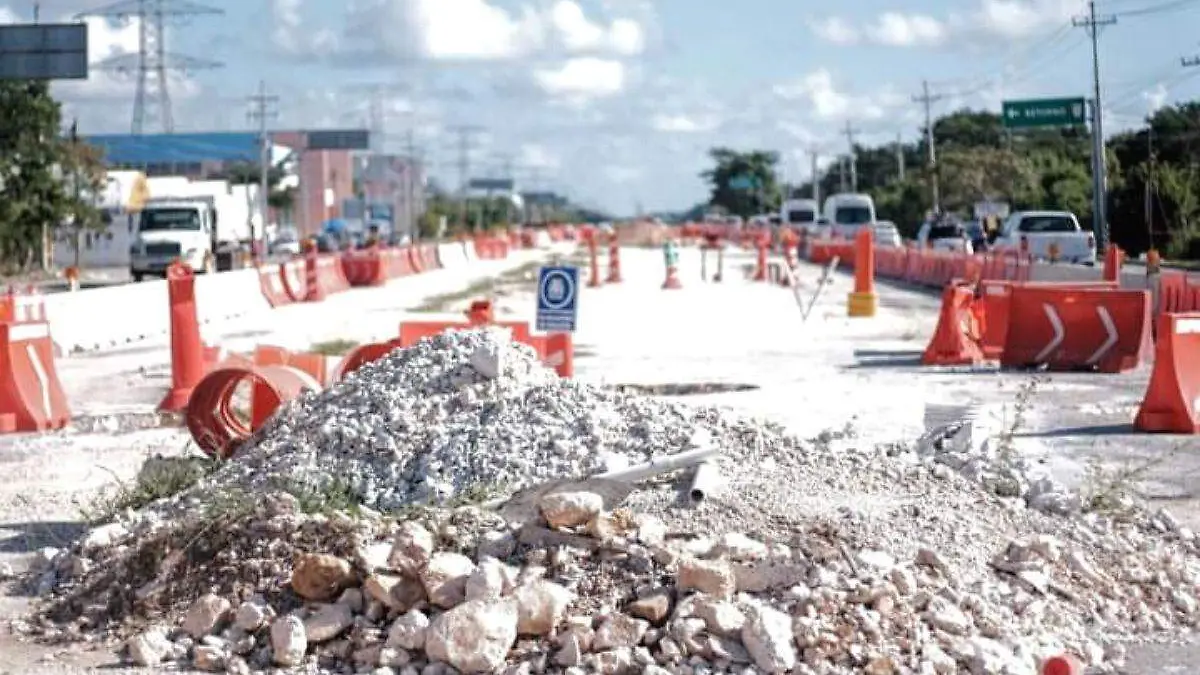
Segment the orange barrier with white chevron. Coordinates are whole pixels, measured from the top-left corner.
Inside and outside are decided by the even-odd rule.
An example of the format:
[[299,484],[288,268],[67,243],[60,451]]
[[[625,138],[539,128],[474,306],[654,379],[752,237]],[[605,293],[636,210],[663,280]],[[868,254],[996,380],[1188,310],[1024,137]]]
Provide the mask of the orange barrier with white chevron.
[[1142,431],[1161,433],[1200,434],[1200,312],[1186,313],[1165,313],[1158,318],[1158,338],[1155,348],[1155,362],[1147,390],[1135,419],[1135,427]]
[[63,428],[70,421],[70,414],[67,400],[57,373],[53,346],[43,304],[39,296],[21,296],[10,291],[3,301],[0,319],[0,433],[44,431]]

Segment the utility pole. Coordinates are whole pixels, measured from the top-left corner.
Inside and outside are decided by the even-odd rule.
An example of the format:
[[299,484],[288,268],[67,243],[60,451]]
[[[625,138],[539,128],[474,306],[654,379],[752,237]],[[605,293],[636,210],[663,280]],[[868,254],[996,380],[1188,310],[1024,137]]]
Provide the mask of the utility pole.
[[1100,71],[1098,53],[1098,34],[1101,27],[1114,24],[1118,21],[1113,15],[1097,17],[1095,0],[1088,0],[1089,14],[1085,17],[1077,17],[1073,19],[1073,25],[1084,28],[1090,33],[1092,50],[1094,97],[1092,101],[1093,189],[1093,229],[1098,253],[1104,253],[1108,247],[1109,234],[1106,216],[1107,196],[1107,184],[1105,146],[1103,131],[1103,108],[1100,81]]
[[906,172],[906,168],[902,136],[898,131],[895,146],[895,150],[898,173],[898,179],[901,183],[905,180]]
[[467,223],[468,209],[468,194],[470,174],[470,158],[476,136],[484,130],[480,127],[474,126],[457,126],[448,130],[458,136],[459,165],[460,183],[459,189],[460,195],[460,221],[465,227]]
[[913,97],[914,101],[924,105],[926,140],[928,151],[928,167],[930,174],[930,189],[933,213],[940,213],[940,193],[935,142],[932,113],[932,104],[943,99],[946,95],[935,95],[930,93],[928,81],[922,81],[922,95]]
[[420,231],[419,222],[420,215],[417,200],[418,172],[423,171],[423,159],[420,152],[415,143],[415,135],[411,126],[406,130],[405,141],[405,164],[404,177],[405,215],[411,241],[415,242],[420,239]]
[[37,25],[40,21],[40,8],[41,4],[38,0],[34,0],[33,5],[33,23]]
[[845,124],[844,134],[846,135],[849,151],[848,159],[850,175],[850,182],[851,192],[858,193],[858,183],[855,138],[856,131],[848,119]]
[[276,117],[277,113],[273,108],[279,101],[278,96],[268,94],[265,81],[260,81],[258,93],[250,98],[251,108],[248,114],[251,120],[258,122],[260,147],[258,207],[262,229],[259,237],[255,237],[253,231],[250,238],[261,242],[262,254],[266,255],[269,200],[269,174],[272,163],[271,154],[272,145],[268,129],[268,120]]
[[819,152],[814,148],[810,150],[810,154],[812,185],[812,199],[817,205],[817,211],[820,212],[820,193],[819,158]]

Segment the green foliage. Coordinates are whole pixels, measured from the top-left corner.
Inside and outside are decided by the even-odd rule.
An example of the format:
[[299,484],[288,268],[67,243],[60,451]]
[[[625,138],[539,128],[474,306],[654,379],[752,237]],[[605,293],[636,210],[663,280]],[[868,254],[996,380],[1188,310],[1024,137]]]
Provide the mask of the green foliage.
[[[95,193],[104,187],[104,175],[97,152],[60,136],[61,114],[60,105],[51,97],[46,82],[4,81],[0,83],[0,265],[9,271],[30,269],[36,262],[48,263],[49,247],[55,231],[65,226],[84,228],[99,226],[99,214],[92,202]],[[67,177],[78,177],[77,185],[70,185]]]
[[[747,218],[757,214],[777,211],[781,205],[781,196],[775,168],[780,158],[775,152],[759,151],[740,152],[727,148],[715,148],[708,152],[715,165],[712,169],[705,171],[700,176],[710,184],[710,206],[722,209],[727,213]],[[747,186],[739,185],[739,182],[745,182]]]

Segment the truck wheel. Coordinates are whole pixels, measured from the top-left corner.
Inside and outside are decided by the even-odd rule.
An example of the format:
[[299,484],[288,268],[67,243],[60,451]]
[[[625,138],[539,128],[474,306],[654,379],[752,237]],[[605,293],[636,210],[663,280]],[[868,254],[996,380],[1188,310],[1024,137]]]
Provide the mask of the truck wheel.
[[144,278],[144,274],[137,272],[131,272],[131,276],[134,283],[138,283],[142,282]]
[[210,254],[205,256],[204,260],[202,273],[207,274],[213,274],[216,270],[215,261],[214,257]]

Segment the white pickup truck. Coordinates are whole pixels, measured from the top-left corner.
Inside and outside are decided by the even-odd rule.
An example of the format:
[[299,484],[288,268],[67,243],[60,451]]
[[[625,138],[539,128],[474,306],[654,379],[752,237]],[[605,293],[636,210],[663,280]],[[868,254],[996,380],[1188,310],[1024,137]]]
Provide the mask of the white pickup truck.
[[[1093,233],[1082,230],[1075,215],[1065,211],[1020,211],[1011,214],[1005,221],[998,237],[993,244],[993,250],[1017,251],[1026,249],[1035,260],[1054,260],[1078,264],[1094,265],[1096,261],[1096,245]],[[1052,256],[1052,246],[1055,250]]]

